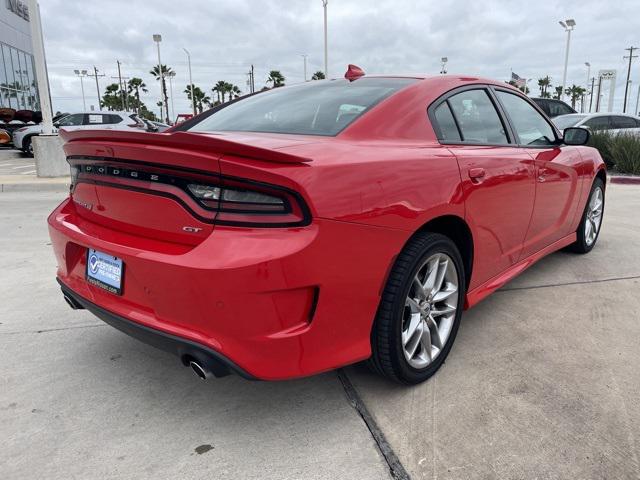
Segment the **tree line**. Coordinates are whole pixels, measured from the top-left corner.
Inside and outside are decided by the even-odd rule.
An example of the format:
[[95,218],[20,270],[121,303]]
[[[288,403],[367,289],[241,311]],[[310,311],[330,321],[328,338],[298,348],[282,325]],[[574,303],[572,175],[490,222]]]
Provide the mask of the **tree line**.
[[[114,82],[106,87],[100,103],[101,108],[109,110],[122,110],[124,105],[128,110],[132,110],[142,117],[154,121],[162,121],[163,113],[159,116],[151,109],[149,109],[141,99],[141,94],[148,93],[147,85],[142,78],[134,77],[123,85]],[[196,85],[187,85],[183,92],[191,104],[193,96],[196,112],[201,113],[205,110],[235,99],[243,94],[238,86],[224,80],[220,80],[208,91]],[[169,77],[173,77],[175,73],[172,68],[166,65],[156,65],[148,73],[161,84],[162,99],[168,98],[166,81],[162,81]],[[270,70],[263,90],[284,86],[286,79],[279,70]],[[311,80],[321,80],[325,78],[324,72],[317,71],[312,76]],[[162,100],[155,104],[161,110],[166,107]]]

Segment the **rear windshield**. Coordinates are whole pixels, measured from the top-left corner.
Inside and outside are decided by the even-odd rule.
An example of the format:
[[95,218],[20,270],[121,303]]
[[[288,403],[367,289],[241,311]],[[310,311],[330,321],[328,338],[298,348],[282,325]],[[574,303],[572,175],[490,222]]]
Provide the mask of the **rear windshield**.
[[377,103],[417,80],[409,78],[361,78],[352,82],[345,80],[313,81],[300,85],[283,88],[276,88],[241,100],[218,111],[190,128],[193,131],[239,131],[334,136]]
[[586,115],[576,114],[570,114],[568,115],[563,115],[552,119],[553,123],[561,130],[563,130],[566,128],[573,127],[586,117]]

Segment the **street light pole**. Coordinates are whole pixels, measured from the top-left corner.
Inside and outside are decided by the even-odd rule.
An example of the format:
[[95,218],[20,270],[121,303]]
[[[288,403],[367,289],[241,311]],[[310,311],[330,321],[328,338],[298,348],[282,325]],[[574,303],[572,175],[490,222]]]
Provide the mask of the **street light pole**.
[[99,77],[102,77],[106,75],[104,74],[98,74],[98,70],[96,66],[94,64],[93,68],[94,70],[94,74],[87,75],[95,78],[97,95],[98,102],[97,107],[99,111],[101,108],[100,92],[99,83]]
[[571,33],[575,27],[576,23],[574,19],[566,19],[568,20],[558,22],[564,28],[567,33],[567,38],[565,54],[564,70],[563,74],[562,91],[559,96],[561,101],[563,99],[566,86],[566,81],[567,75],[570,46]]
[[81,88],[83,104],[83,111],[86,112],[86,108],[85,93],[83,83],[83,78],[88,75],[87,74],[87,70],[81,70],[83,71],[78,70],[74,70],[74,73],[80,78],[81,84]]
[[633,58],[637,58],[637,55],[633,55],[634,50],[637,50],[638,48],[632,46],[624,50],[629,51],[629,56],[624,56],[623,59],[629,58],[629,60],[627,76],[626,80],[623,107],[623,113],[626,113],[627,102],[627,98],[630,81],[630,76],[631,66]]
[[[587,74],[586,83],[585,85],[587,92],[589,88],[590,70],[590,62],[584,62],[585,66],[587,66]],[[585,108],[584,103],[584,95],[581,104],[581,113],[584,113]]]
[[636,105],[634,113],[634,115],[638,115],[638,113],[640,113],[639,109],[640,97],[640,83],[638,86],[638,91],[636,99]]
[[153,34],[153,39],[157,46],[158,66],[159,71],[160,75],[161,85],[161,94],[162,102],[165,108],[166,116],[165,120],[169,124],[169,115],[168,100],[166,94],[166,85],[164,75],[164,71],[162,67],[160,52],[160,43],[162,40],[162,36],[159,34]]
[[306,83],[307,79],[307,59],[308,55],[306,54],[301,54],[302,58],[303,56],[304,70],[304,80]]
[[175,116],[174,101],[172,87],[172,80],[174,76],[175,78],[176,73],[172,71],[167,74],[167,75],[169,79],[170,88],[171,104],[171,115],[173,119],[177,118]]
[[183,48],[183,49],[187,56],[188,62],[189,78],[191,95],[193,114],[195,117],[196,113],[196,103],[194,95],[194,89],[192,77],[191,62],[191,57],[189,51],[185,48]]
[[328,63],[328,46],[327,23],[327,8],[328,0],[322,0],[323,4],[324,12],[324,68],[325,78],[329,80]]

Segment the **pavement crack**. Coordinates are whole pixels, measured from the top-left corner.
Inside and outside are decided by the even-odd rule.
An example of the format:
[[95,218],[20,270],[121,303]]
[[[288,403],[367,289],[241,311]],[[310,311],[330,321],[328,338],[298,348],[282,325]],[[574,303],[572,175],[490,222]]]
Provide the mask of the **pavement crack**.
[[579,281],[562,283],[556,283],[530,286],[514,287],[502,288],[496,291],[498,292],[502,292],[524,290],[544,288],[576,285],[587,284],[604,283],[608,282],[630,280],[640,279],[640,275],[633,275],[635,276],[620,277],[616,277],[603,279],[599,279]]
[[34,334],[45,333],[60,331],[89,328],[101,327],[108,326],[105,324],[92,324],[90,325],[82,325],[65,327],[45,329],[35,330],[18,331],[6,332],[0,332],[0,336],[5,335]]
[[358,413],[364,422],[371,434],[375,442],[377,447],[388,466],[391,475],[394,480],[411,480],[411,478],[398,458],[388,441],[368,410],[361,397],[343,369],[337,369],[336,374],[342,385],[348,400],[351,405]]

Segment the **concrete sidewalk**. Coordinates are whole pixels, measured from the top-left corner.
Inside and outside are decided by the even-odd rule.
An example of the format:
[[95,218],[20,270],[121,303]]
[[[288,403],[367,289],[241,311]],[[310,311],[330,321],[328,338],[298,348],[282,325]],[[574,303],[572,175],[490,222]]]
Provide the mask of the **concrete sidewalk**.
[[64,193],[68,191],[69,181],[69,177],[50,178],[38,178],[36,175],[36,168],[34,159],[17,150],[2,147],[0,150],[0,193],[5,192],[27,191],[28,192],[40,191],[45,192],[57,192]]
[[0,478],[4,480],[35,478],[50,479],[155,479],[159,478],[194,479],[389,479],[389,470],[364,422],[349,403],[335,372],[302,380],[272,383],[247,381],[233,376],[202,383],[173,356],[142,344],[105,325],[87,312],[70,310],[64,302],[55,280],[55,262],[47,236],[46,217],[64,195],[51,193],[6,192],[0,195],[0,289],[3,301],[0,316],[0,429],[3,439],[0,454]]
[[445,365],[427,383],[411,388],[394,386],[359,367],[349,368],[348,373],[393,449],[413,479],[640,479],[640,293],[640,225],[637,220],[640,207],[640,190],[633,186],[608,185],[602,234],[594,250],[585,256],[559,252],[542,261],[464,315],[458,336]]

